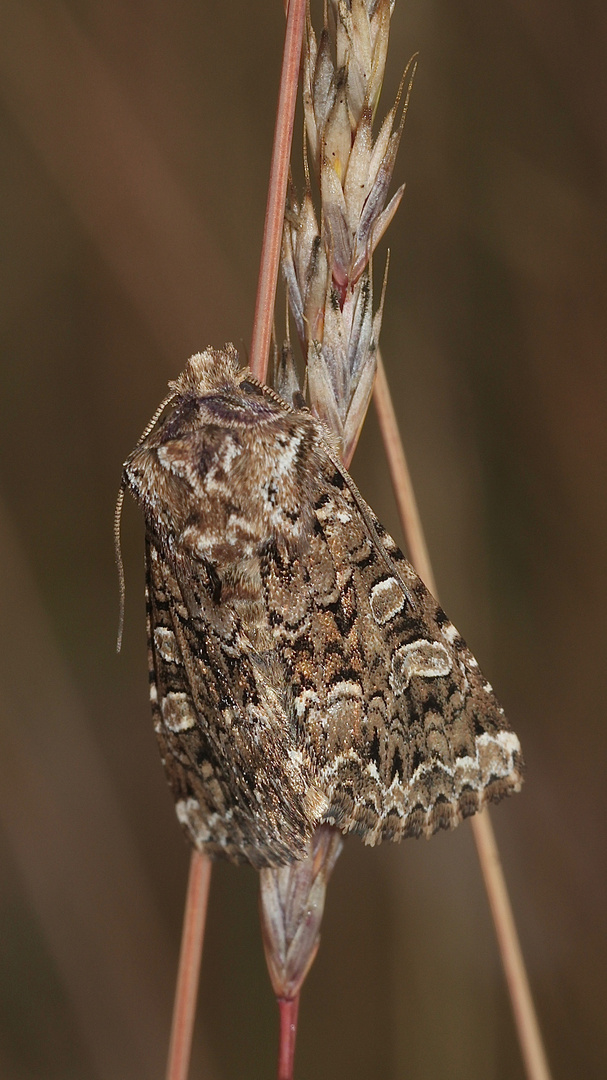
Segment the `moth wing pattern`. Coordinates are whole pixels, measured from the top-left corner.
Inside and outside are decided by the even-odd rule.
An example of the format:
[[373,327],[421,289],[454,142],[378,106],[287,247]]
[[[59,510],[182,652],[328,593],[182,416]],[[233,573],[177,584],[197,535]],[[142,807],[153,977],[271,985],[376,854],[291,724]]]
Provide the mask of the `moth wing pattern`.
[[[361,496],[347,473],[335,462],[329,450],[315,507],[315,528],[300,569],[295,589],[300,598],[308,587],[310,616],[300,630],[283,628],[280,643],[289,671],[302,738],[316,770],[317,784],[331,802],[324,819],[374,844],[381,840],[432,834],[438,829],[448,827],[521,786],[523,766],[519,743],[466,644]],[[277,605],[276,624],[280,624],[281,599],[276,596],[280,567],[267,567],[268,605]]]
[[314,826],[324,821],[357,833],[369,844],[414,835],[431,835],[520,787],[523,767],[519,743],[465,643],[371,511],[338,460],[329,433],[307,410],[294,410],[240,367],[235,348],[198,353],[173,385],[166,413],[156,415],[125,464],[124,481],[145,512],[147,541],[148,624],[152,707],[162,756],[180,820],[191,842],[209,853],[260,866],[279,866],[304,856]]
[[281,865],[303,855],[311,829],[326,802],[310,781],[310,773],[294,743],[280,693],[281,671],[267,670],[234,614],[225,606],[220,620],[216,611],[205,617],[209,603],[204,582],[199,582],[190,566],[187,579],[188,605],[178,575],[159,550],[148,539],[146,553],[150,693],[156,734],[180,821],[190,839],[212,856],[222,855],[236,862],[245,860],[256,866]]

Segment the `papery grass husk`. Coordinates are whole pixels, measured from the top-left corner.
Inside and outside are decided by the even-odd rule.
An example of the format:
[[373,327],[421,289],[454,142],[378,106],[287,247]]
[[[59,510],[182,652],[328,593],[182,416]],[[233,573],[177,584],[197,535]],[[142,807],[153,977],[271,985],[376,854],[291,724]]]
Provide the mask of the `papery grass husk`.
[[316,955],[320,939],[320,932],[328,880],[343,846],[342,834],[333,826],[323,825],[315,829],[310,842],[308,857],[298,863],[276,869],[261,869],[260,874],[260,907],[262,931],[268,969],[275,994],[278,999],[290,1000],[296,998]]
[[[304,162],[306,185],[301,199],[290,185],[283,232],[282,270],[294,324],[306,364],[309,404],[335,436],[345,461],[350,460],[371,398],[381,322],[381,306],[373,312],[372,255],[399,206],[404,190],[403,184],[386,204],[405,121],[415,66],[415,57],[407,65],[395,102],[373,138],[373,123],[383,79],[392,7],[389,0],[332,2],[325,9],[325,23],[318,40],[308,15],[303,64],[304,117],[309,157]],[[317,218],[311,187],[310,172],[314,174],[319,192],[320,212]],[[399,109],[407,75],[410,79],[400,114]]]

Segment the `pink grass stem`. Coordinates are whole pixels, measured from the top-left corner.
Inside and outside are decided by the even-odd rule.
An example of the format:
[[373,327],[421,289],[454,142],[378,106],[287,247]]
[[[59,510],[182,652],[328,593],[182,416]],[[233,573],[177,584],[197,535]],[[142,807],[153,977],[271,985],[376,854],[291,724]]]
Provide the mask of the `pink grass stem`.
[[190,1061],[205,924],[211,873],[211,863],[206,855],[194,849],[191,859],[183,925],[181,947],[166,1076],[168,1080],[187,1080]]
[[275,295],[277,281],[292,138],[306,6],[306,0],[290,0],[288,7],[285,42],[271,164],[266,213],[250,355],[250,367],[256,377],[264,382],[266,376],[273,318]]
[[[517,1033],[528,1080],[550,1080],[551,1076],[511,905],[495,838],[488,811],[484,811],[471,819],[476,848],[493,919],[501,957],[511,1001]],[[403,530],[412,564],[435,597],[436,587],[424,534],[383,364],[379,356],[374,392],[374,401]]]
[[298,993],[294,999],[277,998],[280,1015],[279,1055],[278,1066],[278,1080],[293,1080],[294,1061],[299,1003],[300,997]]
[[[271,168],[250,356],[251,370],[263,381],[266,374],[279,260],[291,145],[306,5],[305,0],[292,0],[289,4]],[[206,856],[194,850],[191,860],[167,1069],[167,1080],[187,1080],[191,1051],[204,930],[212,865]],[[291,1059],[294,1052],[296,1011],[291,1018],[292,1032],[286,1045],[286,1052],[291,1046]],[[283,1026],[281,1018],[281,1055],[283,1046]]]

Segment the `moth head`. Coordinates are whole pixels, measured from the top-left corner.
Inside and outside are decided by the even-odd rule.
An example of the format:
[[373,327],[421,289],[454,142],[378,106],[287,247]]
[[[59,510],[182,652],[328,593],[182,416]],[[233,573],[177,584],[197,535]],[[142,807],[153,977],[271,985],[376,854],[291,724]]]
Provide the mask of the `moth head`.
[[157,412],[124,466],[123,481],[144,511],[148,532],[165,553],[177,556],[184,555],[225,566],[258,555],[270,543],[291,549],[299,544],[310,525],[310,493],[320,474],[319,424],[308,414],[293,411],[276,394],[253,379],[248,370],[239,368],[236,350],[229,345],[222,351],[209,349],[191,358],[181,376],[170,385],[171,393]]
[[240,368],[238,353],[233,344],[227,343],[223,350],[209,348],[192,356],[188,361],[181,375],[173,382],[169,383],[169,388],[174,391],[176,395],[186,395],[190,393],[202,395],[222,386],[228,386],[235,382]]

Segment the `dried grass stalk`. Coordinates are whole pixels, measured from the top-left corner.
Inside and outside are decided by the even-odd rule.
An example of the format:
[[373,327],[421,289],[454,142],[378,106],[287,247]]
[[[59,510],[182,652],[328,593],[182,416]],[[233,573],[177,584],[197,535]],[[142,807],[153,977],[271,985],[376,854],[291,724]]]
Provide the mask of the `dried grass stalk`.
[[[311,407],[335,435],[344,461],[349,464],[373,391],[382,304],[374,313],[371,266],[372,253],[395,213],[405,188],[400,187],[389,203],[387,197],[406,114],[410,85],[397,121],[404,82],[412,68],[409,64],[395,103],[374,138],[372,129],[384,75],[392,7],[390,0],[328,0],[321,37],[317,38],[308,12],[303,62],[304,117],[309,156],[304,160],[306,186],[301,200],[291,183],[286,206],[281,263],[291,313],[306,363],[307,388]],[[272,983],[279,1002],[295,1003],[289,1014],[295,1017],[299,991],[317,952],[327,882],[343,843],[337,829],[322,825],[312,836],[310,858],[278,870],[261,870],[260,905],[265,952]],[[279,363],[278,387],[287,400],[292,400],[296,386],[292,353],[287,345]],[[288,1035],[290,1046],[283,1045],[287,1036],[281,1026],[280,1078],[292,1076],[293,1022]],[[320,195],[320,212],[317,216],[311,189],[310,162]]]
[[[507,886],[488,809],[474,816],[470,821],[505,974],[526,1074],[528,1080],[551,1080],[551,1073],[531,990]],[[378,357],[378,369],[375,387],[375,405],[402,526],[411,560],[418,573],[436,597],[437,591],[425,538],[387,380],[380,355]]]

